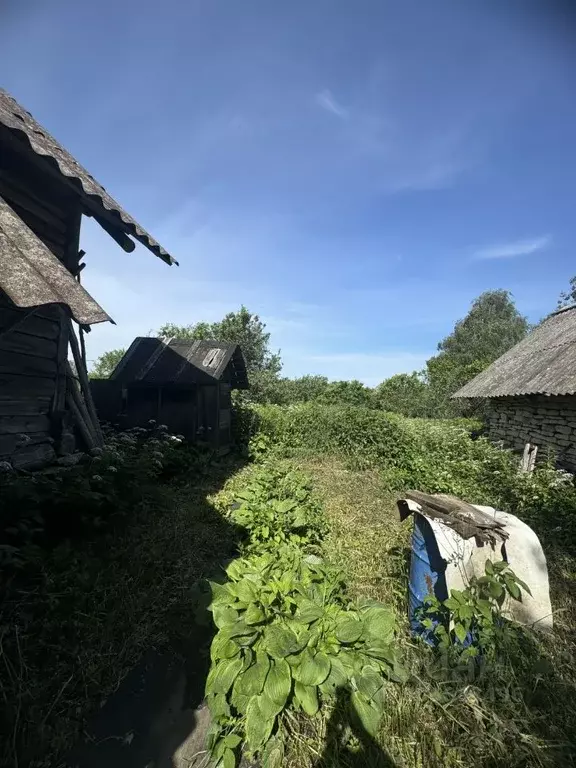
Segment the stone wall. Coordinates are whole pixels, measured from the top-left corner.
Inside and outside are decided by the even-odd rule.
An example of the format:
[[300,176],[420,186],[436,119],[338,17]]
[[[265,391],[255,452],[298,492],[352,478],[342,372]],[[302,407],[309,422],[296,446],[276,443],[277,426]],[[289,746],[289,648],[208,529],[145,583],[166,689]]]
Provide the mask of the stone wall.
[[571,471],[576,471],[576,396],[557,397],[553,396],[534,395],[524,397],[496,398],[491,400],[487,414],[488,432],[490,439],[501,442],[507,447],[521,451],[527,442],[538,445],[538,459],[543,460],[551,449],[556,454],[558,465]]

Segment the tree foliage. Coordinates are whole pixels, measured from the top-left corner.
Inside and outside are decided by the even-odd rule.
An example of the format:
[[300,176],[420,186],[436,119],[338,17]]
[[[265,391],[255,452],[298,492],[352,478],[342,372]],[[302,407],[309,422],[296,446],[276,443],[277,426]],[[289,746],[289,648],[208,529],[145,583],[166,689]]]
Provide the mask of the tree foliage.
[[569,290],[561,292],[557,304],[557,309],[562,309],[575,303],[576,303],[576,275],[569,279]]
[[123,348],[117,348],[104,353],[99,357],[98,357],[89,373],[90,378],[101,379],[109,378],[118,363],[125,353],[127,351]]
[[266,326],[256,314],[252,314],[245,306],[241,306],[240,310],[228,313],[222,320],[210,323],[206,322],[199,322],[193,325],[181,326],[170,323],[165,324],[157,331],[157,336],[165,340],[173,338],[186,339],[214,339],[220,341],[236,343],[241,346],[249,374],[265,371],[276,375],[280,372],[282,365],[279,351],[273,354],[270,349],[270,333],[266,332]]
[[464,319],[458,321],[452,332],[438,344],[439,353],[428,360],[426,364],[426,379],[430,388],[429,393],[431,415],[442,416],[455,415],[463,405],[450,400],[450,396],[513,346],[525,337],[529,329],[527,319],[519,313],[509,292],[504,290],[491,290],[483,293],[474,301],[470,310]]
[[414,372],[410,374],[403,373],[395,375],[384,381],[374,391],[374,404],[377,408],[403,414],[407,416],[420,417],[428,415],[429,403],[428,386],[422,373]]

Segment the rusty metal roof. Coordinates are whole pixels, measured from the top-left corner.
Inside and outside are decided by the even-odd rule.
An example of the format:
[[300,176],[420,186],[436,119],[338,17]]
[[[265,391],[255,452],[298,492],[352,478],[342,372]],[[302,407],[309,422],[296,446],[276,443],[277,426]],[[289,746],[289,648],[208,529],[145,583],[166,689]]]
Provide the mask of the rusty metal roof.
[[531,394],[568,395],[576,394],[576,305],[558,311],[549,316],[526,337],[453,395],[456,398],[488,398]]
[[166,342],[158,338],[150,337],[137,337],[118,364],[110,378],[125,383],[136,383],[162,386],[171,384],[182,385],[219,381],[230,365],[230,380],[232,387],[240,389],[249,388],[245,362],[239,344],[207,340],[190,340],[174,339]]
[[68,306],[73,317],[79,324],[86,325],[112,320],[107,314],[54,255],[28,227],[0,196],[0,287],[17,307],[33,307],[56,303]]
[[13,97],[0,87],[0,122],[20,139],[25,141],[35,155],[50,163],[60,174],[73,183],[81,197],[91,204],[92,212],[98,213],[98,209],[107,220],[121,231],[132,236],[144,245],[157,256],[168,264],[178,264],[176,260],[113,199],[106,191],[49,133],[36,122],[30,113],[23,109]]

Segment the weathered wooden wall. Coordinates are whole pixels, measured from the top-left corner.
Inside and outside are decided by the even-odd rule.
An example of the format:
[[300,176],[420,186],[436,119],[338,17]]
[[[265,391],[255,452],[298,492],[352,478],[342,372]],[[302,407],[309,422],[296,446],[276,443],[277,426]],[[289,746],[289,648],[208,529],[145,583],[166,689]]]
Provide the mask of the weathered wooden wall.
[[[61,309],[54,305],[35,308],[17,308],[0,288],[0,460],[10,460],[15,466],[28,467],[44,464],[53,459],[61,437],[65,416],[66,364],[68,345],[67,321]],[[81,211],[77,197],[63,185],[39,172],[32,163],[2,144],[0,148],[0,194],[19,216],[71,272],[77,271]],[[72,447],[68,439],[68,451]]]

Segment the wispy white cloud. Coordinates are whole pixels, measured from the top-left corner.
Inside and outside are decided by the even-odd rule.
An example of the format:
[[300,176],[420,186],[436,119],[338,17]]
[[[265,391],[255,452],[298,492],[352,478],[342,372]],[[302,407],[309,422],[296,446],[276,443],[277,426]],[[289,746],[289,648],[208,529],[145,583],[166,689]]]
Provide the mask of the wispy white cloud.
[[553,238],[549,235],[545,235],[529,239],[518,240],[494,245],[477,250],[473,255],[474,259],[484,260],[513,258],[532,254],[545,249],[551,244]]
[[341,119],[347,119],[349,115],[349,111],[338,102],[330,90],[326,89],[316,94],[315,99],[316,103],[323,109],[333,114]]

